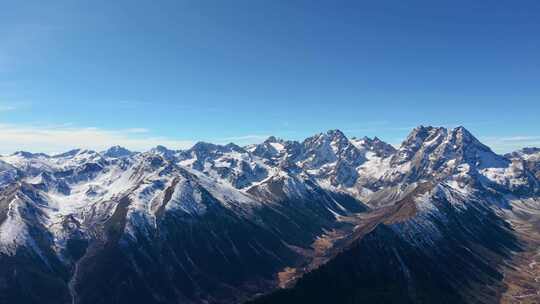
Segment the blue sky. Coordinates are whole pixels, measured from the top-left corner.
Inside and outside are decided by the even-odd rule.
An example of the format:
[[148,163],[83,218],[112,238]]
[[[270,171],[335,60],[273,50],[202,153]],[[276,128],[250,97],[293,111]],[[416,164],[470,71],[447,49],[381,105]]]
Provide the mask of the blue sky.
[[141,151],[159,143],[175,148],[186,147],[199,140],[223,143],[232,141],[241,144],[259,142],[269,135],[292,139],[301,139],[324,130],[339,128],[350,136],[376,136],[398,145],[413,127],[421,124],[450,126],[463,125],[498,152],[504,152],[523,146],[540,146],[540,2],[536,1],[153,1],[70,1],[3,1],[0,15],[0,153],[24,150],[55,152],[78,146],[99,149],[117,143]]

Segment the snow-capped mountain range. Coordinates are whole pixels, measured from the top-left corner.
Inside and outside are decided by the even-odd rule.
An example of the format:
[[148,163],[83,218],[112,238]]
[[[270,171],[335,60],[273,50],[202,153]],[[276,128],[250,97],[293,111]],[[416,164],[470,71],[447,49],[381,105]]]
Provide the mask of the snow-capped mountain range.
[[[385,242],[386,226],[404,244],[424,254],[435,252],[453,254],[456,240],[450,240],[451,231],[474,254],[490,256],[489,260],[473,260],[475,273],[486,288],[502,290],[492,294],[477,286],[455,288],[463,301],[504,299],[504,283],[515,293],[521,289],[490,273],[510,273],[500,265],[523,262],[514,258],[536,241],[523,239],[518,228],[506,227],[506,223],[517,225],[540,214],[540,149],[528,148],[503,156],[495,153],[462,127],[452,129],[420,126],[414,129],[397,149],[377,138],[347,138],[340,130],[332,130],[312,136],[301,142],[270,137],[262,143],[243,147],[234,144],[222,145],[200,142],[186,150],[170,150],[160,145],[146,152],[133,152],[118,146],[100,152],[79,149],[52,156],[40,153],[19,152],[0,157],[0,303],[102,303],[238,303],[278,288],[292,286],[305,275],[343,256],[350,248],[369,240]],[[397,254],[398,269],[409,276],[409,288],[416,270],[403,265],[413,259]],[[501,243],[483,243],[472,239],[488,231],[500,232]],[[533,255],[523,258],[530,264],[539,257]],[[417,290],[410,298],[413,303],[420,300]],[[467,222],[458,218],[467,216]]]

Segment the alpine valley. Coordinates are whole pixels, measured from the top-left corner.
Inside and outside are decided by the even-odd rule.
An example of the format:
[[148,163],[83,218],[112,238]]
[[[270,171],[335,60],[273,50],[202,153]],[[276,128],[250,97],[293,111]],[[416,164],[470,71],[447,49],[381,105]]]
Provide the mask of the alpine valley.
[[0,303],[80,304],[155,303],[540,303],[540,149],[527,148],[505,155],[496,154],[461,126],[453,129],[421,126],[414,129],[397,149],[376,138],[348,138],[338,129],[311,136],[301,142],[270,138],[260,144],[241,147],[234,144],[220,145],[200,142],[187,150],[170,150],[160,145],[146,152],[133,152],[118,146],[99,152],[79,149],[56,155],[22,152],[0,157]]

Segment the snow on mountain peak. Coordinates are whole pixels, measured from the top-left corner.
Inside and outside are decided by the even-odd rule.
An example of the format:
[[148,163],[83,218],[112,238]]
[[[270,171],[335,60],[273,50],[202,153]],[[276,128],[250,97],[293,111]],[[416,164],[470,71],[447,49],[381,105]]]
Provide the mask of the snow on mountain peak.
[[[383,180],[396,182],[411,181],[422,179],[431,179],[440,180],[458,175],[461,180],[465,179],[482,183],[489,187],[493,185],[509,188],[515,188],[515,185],[523,183],[523,178],[531,174],[524,172],[517,175],[509,160],[495,153],[491,149],[480,142],[467,130],[463,126],[451,129],[441,127],[419,126],[412,131],[395,154],[391,157],[388,170],[384,175]],[[485,176],[478,180],[477,176]]]
[[511,158],[517,158],[525,160],[536,161],[540,161],[540,148],[534,147],[526,147],[519,150],[506,154],[506,157]]
[[[438,210],[431,200],[439,195],[452,205],[467,203],[463,198],[470,193],[532,196],[539,193],[538,162],[532,161],[532,156],[540,154],[540,149],[525,149],[512,154],[512,160],[497,155],[462,127],[451,129],[427,126],[419,126],[413,130],[397,150],[377,137],[348,138],[338,129],[314,135],[300,142],[270,137],[262,143],[245,148],[232,144],[222,145],[200,142],[186,150],[171,150],[161,145],[142,153],[135,153],[116,145],[101,153],[79,149],[52,156],[22,152],[0,157],[0,191],[4,198],[0,202],[0,252],[13,256],[21,246],[35,253],[46,262],[51,261],[77,268],[81,259],[72,255],[67,241],[89,242],[91,255],[104,246],[120,244],[146,254],[143,246],[128,246],[142,237],[148,238],[147,245],[157,244],[155,252],[160,254],[176,243],[179,247],[167,253],[182,253],[174,256],[175,262],[201,266],[205,262],[197,259],[203,254],[224,256],[223,265],[235,260],[243,261],[251,256],[258,256],[250,265],[261,265],[260,254],[269,250],[273,262],[276,244],[283,244],[284,251],[289,247],[308,248],[311,240],[323,236],[325,231],[333,231],[333,224],[365,207],[359,200],[374,209],[399,200],[406,207],[403,212],[417,212],[425,216],[416,218],[422,224],[429,220],[426,216]],[[418,197],[407,194],[424,182],[437,190]],[[289,242],[288,236],[297,234],[306,239],[306,243]],[[84,275],[87,268],[72,276]],[[301,234],[311,229],[309,236]]]
[[34,153],[23,151],[17,151],[12,154],[12,156],[18,156],[26,158],[32,158],[43,157],[47,158],[49,157],[47,154],[43,153]]
[[350,140],[358,149],[374,153],[376,156],[384,158],[390,156],[396,152],[396,149],[391,145],[383,141],[376,136],[372,139],[366,136],[360,139],[354,138]]
[[281,139],[279,139],[274,136],[270,136],[263,142],[268,143],[276,143],[284,141]]
[[160,145],[155,146],[157,147],[152,148],[149,152],[150,153],[162,156],[163,157],[168,159],[170,158],[174,158],[176,151],[172,150],[169,149],[164,146]]
[[125,148],[118,145],[116,145],[111,147],[102,153],[105,157],[116,158],[126,157],[131,155],[134,153],[133,152]]

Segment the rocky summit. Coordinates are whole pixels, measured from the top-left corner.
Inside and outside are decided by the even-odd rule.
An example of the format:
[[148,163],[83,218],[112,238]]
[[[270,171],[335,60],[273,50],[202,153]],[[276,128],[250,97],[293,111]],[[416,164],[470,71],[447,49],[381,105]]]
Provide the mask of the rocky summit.
[[376,138],[349,138],[340,130],[332,130],[312,136],[300,142],[271,137],[259,144],[242,147],[234,144],[222,145],[201,142],[186,150],[172,150],[160,145],[146,152],[136,152],[117,146],[101,152],[77,149],[56,155],[22,152],[0,157],[0,303],[89,303],[466,303],[540,303],[540,149],[528,148],[500,156],[462,127],[454,128],[419,126],[412,131],[398,148]]

